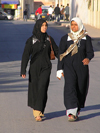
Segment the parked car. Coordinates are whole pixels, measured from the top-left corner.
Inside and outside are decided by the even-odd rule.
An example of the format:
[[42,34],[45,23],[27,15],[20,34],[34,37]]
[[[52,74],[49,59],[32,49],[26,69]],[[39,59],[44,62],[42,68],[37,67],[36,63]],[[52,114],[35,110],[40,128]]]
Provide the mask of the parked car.
[[8,14],[5,12],[0,12],[0,19],[3,20],[12,20],[13,18],[13,16],[9,14]]
[[[48,20],[49,16],[48,11],[48,9],[42,9],[42,13],[40,17],[41,18],[47,20]],[[38,14],[39,13],[35,13],[36,21],[38,17],[37,18]]]
[[42,9],[42,13],[41,18],[48,20],[49,18],[48,9]]
[[35,15],[35,13],[31,13],[30,15],[30,19],[33,20],[37,19],[36,18]]

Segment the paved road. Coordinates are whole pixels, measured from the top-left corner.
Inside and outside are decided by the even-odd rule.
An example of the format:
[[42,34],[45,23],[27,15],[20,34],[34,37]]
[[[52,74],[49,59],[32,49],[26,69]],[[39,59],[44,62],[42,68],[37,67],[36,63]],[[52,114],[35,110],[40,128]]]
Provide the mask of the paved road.
[[[35,122],[35,121],[32,114],[32,109],[28,107],[27,106],[27,87],[28,73],[26,79],[22,79],[19,75],[20,75],[20,66],[21,58],[25,42],[30,35],[31,37],[32,30],[35,22],[31,21],[26,22],[20,21],[0,21],[0,133],[100,133],[100,69],[99,71],[100,65],[100,52],[99,50],[95,51],[95,58],[91,61],[89,66],[90,68],[90,87],[86,103],[86,107],[82,110],[80,116],[80,120],[77,122],[69,123],[65,114],[65,108],[63,104],[63,84],[64,82],[63,77],[60,82],[56,77],[56,72],[57,60],[52,61],[53,67],[51,76],[51,80],[48,93],[48,100],[45,112],[46,121],[45,119],[43,122]],[[48,29],[48,33],[54,37],[57,44],[59,45],[60,38],[66,33],[68,29],[65,28],[58,25],[55,26],[54,24],[50,23]]]

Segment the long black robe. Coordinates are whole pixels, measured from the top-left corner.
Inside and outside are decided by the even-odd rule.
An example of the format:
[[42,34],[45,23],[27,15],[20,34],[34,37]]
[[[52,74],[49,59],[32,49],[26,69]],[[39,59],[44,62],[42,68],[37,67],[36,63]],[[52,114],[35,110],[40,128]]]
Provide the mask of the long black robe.
[[[21,68],[21,75],[24,74],[26,74],[26,69],[30,56],[31,56],[29,72],[29,79],[28,96],[28,106],[32,107],[34,110],[38,110],[42,112],[43,114],[46,105],[47,99],[47,93],[50,77],[51,70],[52,66],[50,59],[50,53],[51,49],[50,45],[51,45],[49,40],[48,34],[47,36],[44,43],[42,41],[42,43],[38,40],[34,43],[33,44],[33,40],[37,40],[35,39],[37,38],[32,36],[28,39],[26,43],[22,57]],[[56,57],[58,58],[58,47],[55,42],[53,38],[51,37],[50,36],[51,40],[53,49]]]
[[[89,70],[88,65],[83,65],[82,61],[83,61],[84,58],[88,58],[90,61],[93,58],[94,54],[92,45],[91,40],[91,39],[87,34],[86,39],[87,40],[81,39],[80,42],[78,49],[78,53],[77,53],[72,56],[71,57],[71,53],[64,57],[62,61],[61,62],[58,58],[58,70],[64,70],[64,77],[65,81],[64,92],[64,102],[66,109],[72,109],[78,107],[79,110],[84,107],[85,102],[88,90],[89,84]],[[68,36],[66,33],[66,35],[62,37],[60,42],[59,49],[59,55],[65,52],[70,45],[74,43],[72,40],[67,41]]]

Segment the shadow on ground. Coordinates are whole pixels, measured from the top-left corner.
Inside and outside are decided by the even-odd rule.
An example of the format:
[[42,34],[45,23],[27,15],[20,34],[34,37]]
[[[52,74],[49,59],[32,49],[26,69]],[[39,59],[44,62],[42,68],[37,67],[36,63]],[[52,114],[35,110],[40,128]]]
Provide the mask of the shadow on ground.
[[92,44],[95,52],[96,51],[100,51],[100,38],[92,38]]
[[[94,112],[95,113],[88,113],[88,114],[84,116],[80,116],[80,120],[84,120],[92,118],[98,116],[100,116],[100,104],[98,104],[96,105],[87,106],[83,109],[81,110],[84,111],[89,111],[94,110]],[[99,112],[95,112],[97,110],[99,110]]]
[[[95,112],[96,110],[100,110],[100,105],[100,104],[96,105],[86,106],[83,110],[82,108],[81,112],[85,111],[89,111],[94,110],[95,113],[89,113],[91,114],[87,113],[89,114],[83,116],[79,116],[79,120],[84,121],[82,120],[90,119],[97,116],[100,116],[100,111],[99,112]],[[47,120],[59,117],[65,116],[66,114],[66,110],[62,110],[62,111],[53,112],[49,113],[46,113],[45,116]]]

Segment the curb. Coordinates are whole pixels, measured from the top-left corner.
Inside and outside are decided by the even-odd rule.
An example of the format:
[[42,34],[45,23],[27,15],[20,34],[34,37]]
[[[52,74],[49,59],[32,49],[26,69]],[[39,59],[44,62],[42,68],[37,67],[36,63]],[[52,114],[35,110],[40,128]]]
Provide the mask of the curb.
[[61,26],[68,28],[70,28],[70,26],[71,25],[67,24],[62,23]]

